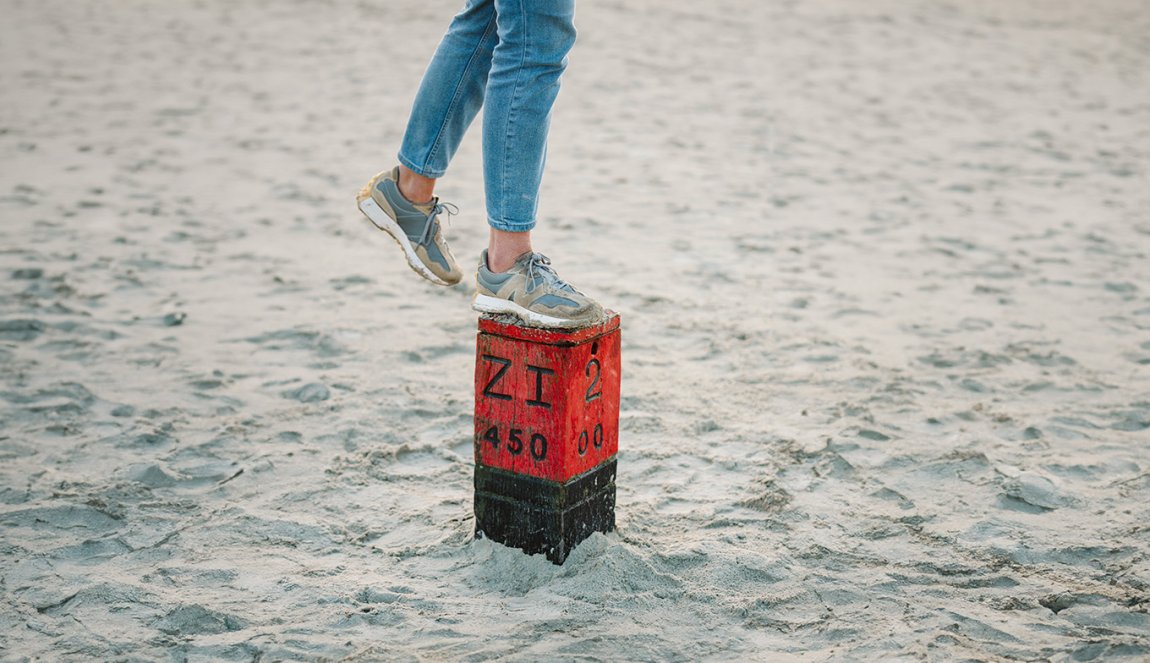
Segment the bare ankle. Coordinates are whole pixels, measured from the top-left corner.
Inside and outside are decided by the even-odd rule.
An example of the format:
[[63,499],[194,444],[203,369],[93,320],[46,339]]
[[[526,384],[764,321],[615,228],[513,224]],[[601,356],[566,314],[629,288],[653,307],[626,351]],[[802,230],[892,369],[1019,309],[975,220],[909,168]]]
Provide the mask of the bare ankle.
[[519,257],[532,251],[530,232],[510,232],[498,230],[491,228],[487,259],[487,268],[494,272],[505,272],[512,268]]
[[436,179],[423,176],[416,173],[405,166],[399,165],[399,179],[397,184],[400,194],[410,202],[414,204],[423,204],[431,202],[434,196],[434,190]]

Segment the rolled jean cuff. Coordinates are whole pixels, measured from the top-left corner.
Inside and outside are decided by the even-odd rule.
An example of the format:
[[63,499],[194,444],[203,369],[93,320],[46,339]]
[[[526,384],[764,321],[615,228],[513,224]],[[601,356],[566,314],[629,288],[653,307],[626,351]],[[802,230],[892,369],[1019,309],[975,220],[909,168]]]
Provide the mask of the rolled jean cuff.
[[401,164],[418,175],[433,179],[438,179],[443,177],[446,171],[439,171],[427,170],[417,165],[401,153],[396,156]]
[[488,222],[491,227],[497,230],[508,232],[527,232],[532,230],[536,224],[535,220],[525,222],[497,221],[489,217]]

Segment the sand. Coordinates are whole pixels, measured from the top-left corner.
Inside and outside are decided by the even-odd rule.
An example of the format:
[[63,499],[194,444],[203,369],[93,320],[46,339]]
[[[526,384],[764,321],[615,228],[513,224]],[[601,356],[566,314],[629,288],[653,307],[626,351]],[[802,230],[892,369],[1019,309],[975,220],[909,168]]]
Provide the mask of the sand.
[[[389,239],[369,230],[353,196],[373,173],[391,166],[417,80],[458,1],[312,0],[3,0],[0,42],[0,653],[3,661],[746,660],[1148,660],[1150,650],[1150,12],[1143,1],[622,1],[580,3],[580,36],[557,108],[536,244],[567,278],[624,316],[617,533],[589,538],[562,567],[472,536],[473,285],[439,289],[414,277]],[[472,133],[439,192],[462,209],[447,232],[466,266],[485,245],[479,132]]]

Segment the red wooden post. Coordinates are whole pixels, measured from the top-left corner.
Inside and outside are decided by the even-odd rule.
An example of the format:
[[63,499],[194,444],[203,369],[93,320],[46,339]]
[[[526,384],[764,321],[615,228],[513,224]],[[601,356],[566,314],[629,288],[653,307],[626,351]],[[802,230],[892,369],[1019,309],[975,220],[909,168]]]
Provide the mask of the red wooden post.
[[615,479],[620,391],[620,317],[612,313],[607,321],[592,327],[574,330],[538,329],[509,324],[490,316],[480,317],[475,374],[475,499],[476,533],[532,554],[542,552],[555,563],[561,565],[573,548],[593,532],[614,530]]

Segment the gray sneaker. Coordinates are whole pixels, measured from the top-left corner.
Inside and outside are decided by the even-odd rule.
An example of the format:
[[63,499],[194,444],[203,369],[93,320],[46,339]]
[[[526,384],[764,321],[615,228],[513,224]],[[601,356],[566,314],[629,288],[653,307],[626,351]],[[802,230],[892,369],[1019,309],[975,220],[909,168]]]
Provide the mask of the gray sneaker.
[[561,279],[551,267],[548,257],[538,253],[526,253],[518,258],[514,266],[508,272],[493,272],[488,267],[486,249],[480,257],[477,273],[477,290],[472,309],[485,313],[509,313],[534,326],[568,328],[589,326],[603,320],[606,314],[600,305]]
[[402,196],[398,188],[399,168],[385,171],[375,176],[360,192],[357,197],[358,207],[376,227],[388,233],[400,245],[411,268],[425,278],[439,285],[454,285],[462,279],[462,273],[446,242],[438,217],[441,212],[456,213],[454,206],[439,202],[438,197],[425,204],[414,204]]

